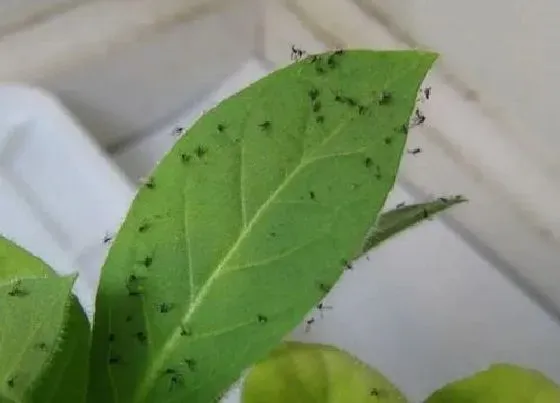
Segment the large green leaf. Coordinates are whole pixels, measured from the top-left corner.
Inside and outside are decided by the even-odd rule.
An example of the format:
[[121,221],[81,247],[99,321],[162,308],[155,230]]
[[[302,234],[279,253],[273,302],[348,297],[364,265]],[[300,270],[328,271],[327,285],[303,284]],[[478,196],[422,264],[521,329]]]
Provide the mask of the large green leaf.
[[274,347],[328,291],[341,274],[346,260],[355,257],[393,185],[405,143],[408,122],[420,83],[436,57],[434,53],[411,51],[381,52],[356,50],[312,56],[263,78],[208,112],[175,145],[137,195],[103,266],[97,300],[91,363],[90,402],[209,402],[239,377],[241,371]]
[[242,403],[249,403],[349,403],[369,403],[373,402],[394,403],[406,403],[406,397],[380,373],[346,352],[327,345],[287,342],[276,349],[264,360],[256,364],[250,371],[244,381],[242,391]]
[[560,387],[538,371],[532,370],[509,364],[496,364],[485,370],[465,379],[451,383],[436,392],[426,400],[426,403],[556,403],[560,402]]
[[[74,277],[57,277],[53,270],[43,261],[12,242],[0,236],[0,284],[5,283],[0,289],[0,320],[2,324],[0,331],[0,389],[6,393],[6,401],[21,402],[25,397],[25,402],[52,403],[84,403],[87,383],[90,330],[86,316],[76,297],[70,293]],[[21,360],[16,359],[18,354]]]
[[444,211],[455,205],[468,200],[461,196],[454,196],[452,197],[442,197],[429,202],[402,206],[381,214],[378,221],[367,235],[362,252],[364,253],[375,247],[379,246],[383,242],[395,235],[423,221],[431,218],[436,214]]

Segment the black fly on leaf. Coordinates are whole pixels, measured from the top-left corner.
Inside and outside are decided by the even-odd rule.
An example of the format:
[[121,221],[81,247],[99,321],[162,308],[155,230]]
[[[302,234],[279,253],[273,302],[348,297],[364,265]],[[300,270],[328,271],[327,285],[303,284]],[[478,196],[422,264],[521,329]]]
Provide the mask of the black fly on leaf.
[[106,233],[103,238],[103,244],[107,244],[111,242],[113,238],[113,236],[108,233]]
[[305,51],[299,48],[295,47],[295,45],[291,45],[291,59],[296,61],[301,59],[306,53]]
[[385,105],[389,104],[392,100],[392,98],[393,98],[391,93],[387,91],[382,91],[379,96],[379,100],[378,101],[380,105]]
[[207,152],[207,149],[204,147],[200,145],[196,147],[195,152],[195,153],[198,158],[202,158]]
[[187,358],[183,360],[183,361],[191,371],[195,371],[196,369],[196,362],[195,360],[190,358]]
[[21,280],[16,280],[13,284],[11,289],[8,293],[9,296],[14,297],[24,297],[28,295],[28,291],[27,291],[22,287]]
[[163,302],[159,304],[156,307],[159,313],[168,313],[174,308],[174,304],[170,303]]

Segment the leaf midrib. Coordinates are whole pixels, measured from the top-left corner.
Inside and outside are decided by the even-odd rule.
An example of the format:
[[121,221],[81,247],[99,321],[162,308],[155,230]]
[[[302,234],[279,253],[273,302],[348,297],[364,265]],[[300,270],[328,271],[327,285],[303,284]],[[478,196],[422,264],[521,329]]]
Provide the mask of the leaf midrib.
[[[345,153],[330,154],[301,161],[276,189],[259,208],[251,220],[241,231],[236,241],[230,248],[228,252],[222,259],[204,285],[200,288],[188,310],[184,316],[183,325],[188,323],[200,305],[201,305],[216,279],[218,279],[227,263],[268,208],[281,191],[284,190],[294,177],[304,168],[311,164],[323,159],[355,154],[363,151],[353,151]],[[158,369],[163,367],[163,364],[174,348],[180,338],[180,327],[178,327],[161,350],[160,354],[154,359],[147,369],[144,381],[140,384],[134,397],[133,402],[138,403],[142,402],[149,392],[153,381],[156,379]],[[338,127],[333,130],[332,133],[323,140],[317,149],[341,132],[343,129],[351,120],[347,120],[340,123]]]

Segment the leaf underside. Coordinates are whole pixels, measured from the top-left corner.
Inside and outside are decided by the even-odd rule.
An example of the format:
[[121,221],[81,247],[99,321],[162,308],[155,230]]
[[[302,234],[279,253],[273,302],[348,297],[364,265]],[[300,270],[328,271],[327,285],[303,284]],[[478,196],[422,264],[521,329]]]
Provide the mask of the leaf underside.
[[378,221],[372,228],[366,237],[362,251],[364,253],[368,252],[369,250],[378,246],[385,241],[394,236],[423,221],[431,219],[435,215],[446,210],[455,205],[468,200],[461,196],[454,196],[452,197],[441,197],[436,200],[428,202],[408,205],[396,208],[381,214]]
[[332,403],[406,403],[405,396],[380,373],[346,352],[327,345],[287,342],[277,348],[264,360],[258,363],[250,370],[243,383],[241,403],[313,403],[317,402]]
[[242,370],[273,348],[328,291],[343,272],[344,262],[355,257],[393,185],[406,139],[406,130],[420,84],[437,55],[414,51],[380,52],[353,50],[340,55],[331,53],[313,56],[269,75],[209,111],[177,142],[138,194],[112,246],[102,272],[96,304],[89,397],[91,402],[209,402],[238,378]]

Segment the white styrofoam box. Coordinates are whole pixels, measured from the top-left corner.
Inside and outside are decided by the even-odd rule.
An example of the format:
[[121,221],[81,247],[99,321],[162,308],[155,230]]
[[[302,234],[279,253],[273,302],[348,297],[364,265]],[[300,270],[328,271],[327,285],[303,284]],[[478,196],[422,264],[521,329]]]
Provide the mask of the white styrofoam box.
[[2,85],[0,91],[0,233],[24,247],[47,262],[59,273],[82,272],[77,284],[80,296],[90,312],[92,299],[97,283],[99,269],[107,248],[102,242],[106,233],[115,231],[127,210],[135,190],[127,181],[125,177],[53,97],[39,89],[18,85]]
[[228,2],[216,0],[139,0],[135,1],[89,1],[85,4],[35,27],[5,38],[0,43],[0,80],[31,82],[54,93],[105,149],[115,150],[123,143],[159,125],[168,115],[186,109],[190,101],[205,93],[245,61],[254,50],[254,33],[258,16],[258,0],[239,0]]
[[204,111],[213,107],[223,99],[237,92],[257,79],[262,77],[270,71],[258,61],[251,59],[242,66],[225,80],[221,84],[214,92],[208,94],[190,109],[183,112],[158,129],[151,135],[132,145],[121,152],[114,155],[114,160],[129,177],[136,182],[142,178],[147,177],[165,153],[172,147],[176,140],[174,132],[177,127],[188,128],[201,116]]
[[35,0],[2,0],[0,3],[0,36],[6,32],[10,32],[18,29],[24,29],[38,20],[65,10],[72,7],[89,0],[43,0],[39,1]]
[[[467,375],[496,361],[507,361],[535,368],[560,382],[560,326],[494,266],[482,257],[438,217],[386,242],[381,248],[354,263],[354,270],[347,272],[324,302],[333,308],[323,313],[313,310],[289,337],[296,340],[332,344],[345,349],[386,374],[414,401],[420,401],[435,389],[452,380]],[[148,138],[114,158],[131,177],[145,176],[176,141],[171,134],[176,126],[189,126],[200,113],[267,73],[268,69],[252,60],[197,106]],[[393,207],[403,201],[412,202],[415,198],[400,185],[393,190],[386,207]],[[238,383],[224,401],[232,403],[241,401]],[[312,318],[316,320],[306,333],[306,320]],[[469,209],[469,203],[454,209]]]

